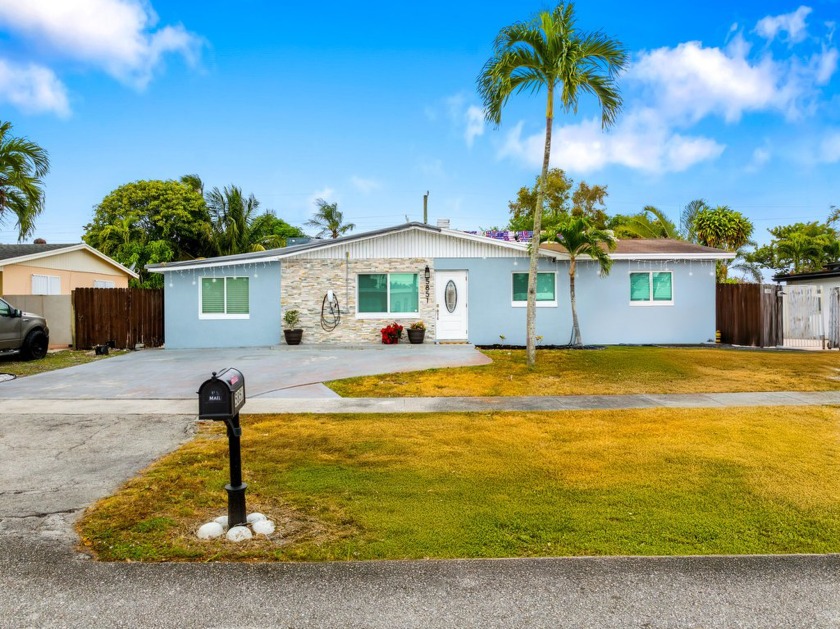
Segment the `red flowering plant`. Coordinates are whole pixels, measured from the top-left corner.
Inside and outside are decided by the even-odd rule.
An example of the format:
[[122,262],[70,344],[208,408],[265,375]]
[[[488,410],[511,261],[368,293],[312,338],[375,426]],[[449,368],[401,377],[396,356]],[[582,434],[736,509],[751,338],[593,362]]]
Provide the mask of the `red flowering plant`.
[[395,322],[385,327],[380,330],[382,342],[384,344],[397,344],[402,336],[404,327]]

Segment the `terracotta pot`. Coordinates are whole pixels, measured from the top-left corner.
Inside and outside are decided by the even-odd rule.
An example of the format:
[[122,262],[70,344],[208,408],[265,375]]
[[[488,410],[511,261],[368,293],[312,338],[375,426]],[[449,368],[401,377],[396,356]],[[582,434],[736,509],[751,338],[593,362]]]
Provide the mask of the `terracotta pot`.
[[287,345],[298,345],[301,343],[303,331],[302,329],[288,330],[288,329],[283,331]]
[[424,340],[426,329],[414,329],[408,328],[407,331],[409,340],[411,344],[423,344]]

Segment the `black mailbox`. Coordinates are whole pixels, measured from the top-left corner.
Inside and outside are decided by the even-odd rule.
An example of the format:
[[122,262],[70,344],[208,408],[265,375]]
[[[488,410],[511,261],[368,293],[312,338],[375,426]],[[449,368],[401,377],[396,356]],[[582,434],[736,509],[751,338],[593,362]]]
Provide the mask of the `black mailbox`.
[[219,372],[213,372],[211,379],[205,381],[199,388],[199,419],[220,420],[226,422],[229,445],[230,483],[224,487],[228,493],[228,526],[233,526],[246,523],[246,512],[245,493],[247,485],[242,482],[240,439],[242,432],[240,425],[239,412],[246,402],[244,375],[236,368],[227,368]]
[[199,419],[230,421],[239,413],[246,400],[244,375],[236,368],[227,368],[218,373],[213,372],[211,379],[205,381],[200,387],[198,392],[199,400]]

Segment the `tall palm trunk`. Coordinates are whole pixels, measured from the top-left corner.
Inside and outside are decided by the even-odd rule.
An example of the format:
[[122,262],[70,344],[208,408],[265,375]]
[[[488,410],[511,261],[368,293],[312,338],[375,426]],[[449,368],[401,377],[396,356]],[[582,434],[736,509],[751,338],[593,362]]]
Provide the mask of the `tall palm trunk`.
[[548,94],[546,112],[546,126],[544,155],[539,187],[534,212],[534,221],[530,255],[526,318],[527,322],[526,343],[527,362],[528,366],[534,366],[536,359],[536,296],[537,264],[539,252],[543,201],[547,182],[547,178],[550,156],[553,118],[554,90],[554,83],[549,83],[548,88]]
[[569,344],[574,347],[581,346],[582,342],[576,308],[575,282],[576,262],[574,255],[572,255],[570,261],[570,268],[569,272],[570,282],[570,298],[573,324],[572,333]]

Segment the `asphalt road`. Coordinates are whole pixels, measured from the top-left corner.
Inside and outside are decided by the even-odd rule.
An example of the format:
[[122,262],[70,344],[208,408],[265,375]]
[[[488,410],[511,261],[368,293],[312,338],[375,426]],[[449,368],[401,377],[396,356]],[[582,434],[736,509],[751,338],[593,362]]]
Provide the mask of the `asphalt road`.
[[76,558],[53,543],[23,544],[0,538],[0,627],[330,627],[343,628],[562,627],[831,628],[840,627],[840,559],[836,557],[808,557],[545,559],[343,563],[321,564],[102,564]]

